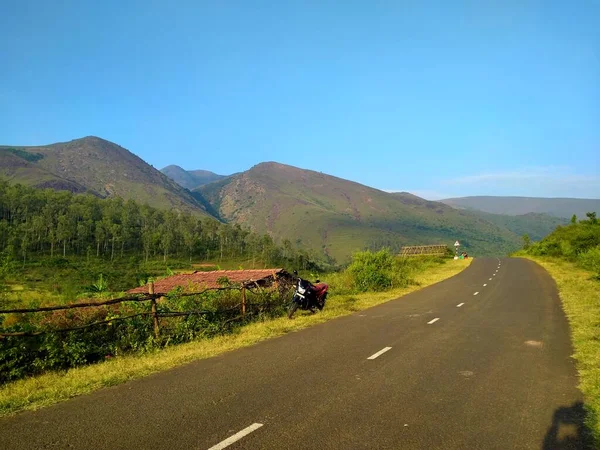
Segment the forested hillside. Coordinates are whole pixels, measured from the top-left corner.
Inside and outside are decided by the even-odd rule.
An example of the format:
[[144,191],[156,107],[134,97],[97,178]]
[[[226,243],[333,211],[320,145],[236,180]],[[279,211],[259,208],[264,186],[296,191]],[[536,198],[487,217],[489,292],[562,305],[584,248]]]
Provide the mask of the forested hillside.
[[32,257],[47,256],[70,256],[95,257],[110,260],[132,255],[147,260],[155,257],[165,261],[172,258],[195,260],[245,257],[251,260],[259,259],[269,265],[286,263],[306,267],[311,257],[307,252],[294,248],[288,240],[279,248],[268,235],[261,236],[243,229],[238,225],[230,225],[181,211],[161,210],[129,200],[125,201],[119,197],[103,199],[88,194],[76,195],[69,192],[37,189],[0,181],[0,252],[6,256],[26,262]]

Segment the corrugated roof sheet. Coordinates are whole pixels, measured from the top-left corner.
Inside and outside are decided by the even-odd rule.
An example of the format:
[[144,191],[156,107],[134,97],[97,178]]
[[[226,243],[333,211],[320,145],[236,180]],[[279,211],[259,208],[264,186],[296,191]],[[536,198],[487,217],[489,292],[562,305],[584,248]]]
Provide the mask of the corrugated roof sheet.
[[[166,294],[176,288],[181,286],[186,292],[191,292],[200,291],[209,288],[217,288],[222,286],[216,281],[223,277],[227,277],[232,284],[244,284],[250,282],[263,280],[273,276],[273,274],[281,275],[286,273],[282,268],[276,269],[252,270],[223,270],[203,272],[199,271],[192,273],[175,275],[159,280],[154,283],[154,290],[156,294]],[[142,286],[128,291],[129,294],[144,293],[148,293],[148,286]]]

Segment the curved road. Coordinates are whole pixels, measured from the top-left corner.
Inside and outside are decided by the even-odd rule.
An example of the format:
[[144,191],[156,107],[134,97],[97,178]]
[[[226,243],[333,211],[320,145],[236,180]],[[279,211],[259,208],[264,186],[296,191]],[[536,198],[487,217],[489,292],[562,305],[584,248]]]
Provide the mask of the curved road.
[[402,298],[295,333],[98,392],[34,412],[28,412],[0,420],[0,446],[4,449],[308,449],[591,449],[582,430],[583,412],[567,325],[553,281],[543,269],[528,260],[482,258],[455,277]]

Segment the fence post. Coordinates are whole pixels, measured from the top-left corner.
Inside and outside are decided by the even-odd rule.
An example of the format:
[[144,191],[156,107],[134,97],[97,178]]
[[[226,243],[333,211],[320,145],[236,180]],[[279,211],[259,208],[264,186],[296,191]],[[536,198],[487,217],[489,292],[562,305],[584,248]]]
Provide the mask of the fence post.
[[242,309],[242,315],[245,316],[246,312],[246,288],[244,287],[242,287],[242,292],[241,290],[242,297],[242,301],[241,305]]
[[[156,299],[153,297],[151,300],[151,308],[153,320],[154,332],[154,337],[157,338],[159,337],[159,324],[157,312],[157,306]],[[153,296],[155,292],[154,289],[154,282],[150,282],[149,285],[149,294]]]

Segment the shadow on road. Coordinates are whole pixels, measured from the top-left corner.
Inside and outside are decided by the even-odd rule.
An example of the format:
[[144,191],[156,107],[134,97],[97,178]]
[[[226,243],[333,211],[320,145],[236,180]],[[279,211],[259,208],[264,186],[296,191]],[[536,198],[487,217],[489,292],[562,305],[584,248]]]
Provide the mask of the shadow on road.
[[585,425],[586,411],[582,402],[578,402],[570,406],[561,407],[555,410],[552,423],[547,432],[543,443],[542,450],[593,450],[593,443],[591,435]]

